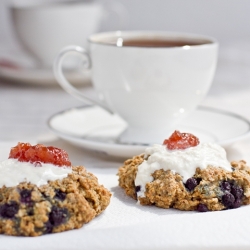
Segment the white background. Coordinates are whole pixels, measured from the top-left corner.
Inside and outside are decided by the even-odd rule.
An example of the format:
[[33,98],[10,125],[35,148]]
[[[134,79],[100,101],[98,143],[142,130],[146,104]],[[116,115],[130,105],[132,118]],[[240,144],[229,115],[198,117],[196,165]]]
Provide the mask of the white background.
[[[124,5],[128,11],[129,15],[129,23],[126,28],[136,30],[141,29],[181,31],[207,34],[216,37],[223,44],[233,43],[235,41],[242,40],[246,40],[250,41],[250,1],[246,0],[211,0],[207,1],[203,0],[118,0],[110,0],[108,1],[98,0],[103,3],[112,2],[118,2]],[[7,7],[11,0],[0,0],[0,28],[1,40],[9,38],[10,34],[10,24],[8,18],[8,12]],[[109,28],[112,29],[112,19],[109,23]]]

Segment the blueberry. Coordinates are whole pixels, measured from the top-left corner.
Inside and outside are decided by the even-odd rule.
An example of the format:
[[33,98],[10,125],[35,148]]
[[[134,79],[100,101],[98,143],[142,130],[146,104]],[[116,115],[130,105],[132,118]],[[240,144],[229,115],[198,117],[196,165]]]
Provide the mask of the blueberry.
[[34,215],[34,212],[33,208],[28,207],[27,210],[27,215],[31,216]]
[[45,228],[44,233],[47,234],[52,233],[53,227],[53,226],[50,221],[47,221],[45,224]]
[[140,191],[141,190],[141,186],[139,185],[140,186],[136,186],[135,189],[136,193]]
[[21,198],[21,202],[26,203],[32,202],[31,201],[31,192],[33,191],[25,189],[23,190],[21,190],[20,193]]
[[202,180],[202,178],[196,178],[197,184],[198,186]]
[[236,199],[241,199],[243,196],[243,190],[240,186],[236,185],[233,185],[231,188],[231,192],[235,198]]
[[64,201],[66,197],[66,193],[65,193],[58,189],[56,189],[55,192],[55,198],[60,199],[58,200]]
[[185,186],[189,191],[193,191],[194,189],[198,184],[197,180],[194,178],[190,178],[186,181]]
[[4,204],[0,206],[0,216],[4,217],[2,218],[6,218],[10,219],[13,218],[18,211],[19,209],[19,204],[18,206],[17,202],[13,201],[12,202]]
[[236,199],[234,203],[231,208],[239,208],[241,205],[241,199]]
[[224,206],[228,208],[232,207],[235,201],[235,197],[230,193],[225,193],[222,197],[222,202]]
[[223,191],[227,191],[230,192],[231,190],[231,186],[229,182],[225,181],[221,182],[221,188]]
[[201,212],[205,212],[209,211],[208,207],[204,204],[200,204],[202,203],[198,204],[197,209],[197,211]]
[[49,215],[49,219],[50,223],[54,226],[57,226],[65,222],[66,219],[68,215],[68,210],[65,208],[61,208],[53,206]]

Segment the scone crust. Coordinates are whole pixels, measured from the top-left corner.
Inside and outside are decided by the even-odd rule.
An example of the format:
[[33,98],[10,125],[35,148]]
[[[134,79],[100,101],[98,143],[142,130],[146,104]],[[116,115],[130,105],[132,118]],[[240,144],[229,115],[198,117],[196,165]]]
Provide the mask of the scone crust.
[[[181,210],[197,210],[197,206],[200,204],[204,204],[210,211],[216,211],[226,209],[226,208],[222,201],[222,197],[225,193],[221,186],[222,181],[227,181],[242,188],[244,192],[241,202],[242,206],[250,203],[250,168],[247,166],[245,161],[231,162],[233,172],[227,171],[221,168],[209,166],[205,169],[197,168],[193,178],[199,180],[199,184],[191,192],[186,188],[180,175],[169,170],[165,171],[161,169],[156,171],[152,174],[153,178],[152,182],[146,184],[145,197],[139,197],[138,200],[141,205],[155,205],[162,208],[175,208]],[[135,180],[138,168],[138,167],[144,160],[144,155],[138,155],[124,162],[124,165],[120,167],[118,171],[119,181],[119,186],[123,188],[126,194],[136,200],[137,200],[137,196],[135,184]]]
[[[4,187],[0,188],[0,233],[3,234],[19,236],[37,236],[50,233],[55,233],[73,229],[79,228],[90,221],[99,214],[109,205],[111,194],[106,188],[98,183],[98,179],[91,173],[87,172],[83,166],[75,166],[67,177],[61,180],[49,181],[48,184],[39,187],[30,183],[24,182],[14,187]],[[5,207],[11,207],[12,211],[8,212]],[[26,196],[21,194],[27,194]]]

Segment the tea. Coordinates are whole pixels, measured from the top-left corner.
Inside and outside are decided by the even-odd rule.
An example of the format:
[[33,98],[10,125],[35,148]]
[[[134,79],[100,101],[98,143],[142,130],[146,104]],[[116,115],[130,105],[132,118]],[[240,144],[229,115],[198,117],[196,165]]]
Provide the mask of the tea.
[[139,47],[163,47],[161,48],[168,47],[177,47],[190,46],[206,44],[210,43],[210,41],[202,40],[198,39],[200,40],[185,40],[181,39],[177,40],[178,39],[169,40],[157,38],[138,38],[136,39],[122,39],[122,41],[118,39],[116,45],[120,47],[122,46]]

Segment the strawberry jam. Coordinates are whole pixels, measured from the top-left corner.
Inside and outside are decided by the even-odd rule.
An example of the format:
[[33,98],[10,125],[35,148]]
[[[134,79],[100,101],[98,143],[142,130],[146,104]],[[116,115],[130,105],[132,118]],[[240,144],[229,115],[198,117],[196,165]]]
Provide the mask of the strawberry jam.
[[199,143],[199,139],[195,136],[189,133],[181,133],[178,131],[174,131],[174,132],[169,138],[164,140],[163,145],[167,145],[165,146],[170,150],[181,149],[185,149],[191,147],[197,146]]
[[31,144],[27,143],[21,143],[19,142],[15,147],[11,148],[10,152],[9,157],[10,158],[18,159],[18,161],[23,162],[40,163],[40,162],[53,164],[59,166],[71,166],[71,162],[69,160],[68,154],[63,150],[52,146],[46,147],[45,145],[39,144],[32,146]]

